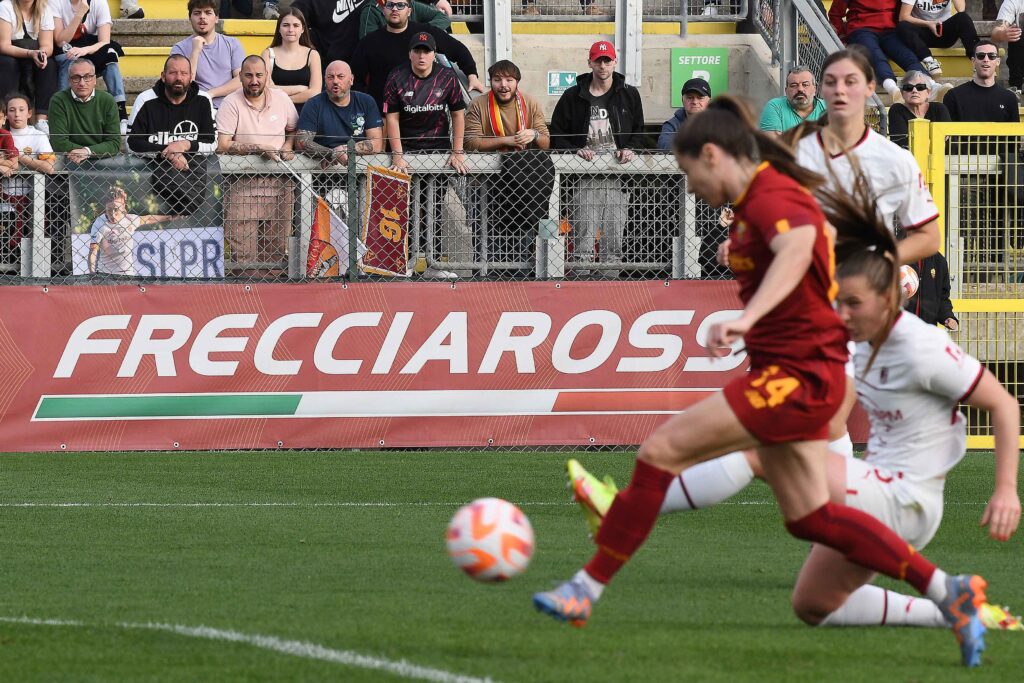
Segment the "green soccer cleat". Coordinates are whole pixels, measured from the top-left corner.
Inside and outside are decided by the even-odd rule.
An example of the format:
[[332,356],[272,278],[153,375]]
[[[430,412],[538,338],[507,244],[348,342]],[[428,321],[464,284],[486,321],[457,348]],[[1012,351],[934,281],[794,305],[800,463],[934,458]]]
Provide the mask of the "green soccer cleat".
[[979,606],[979,616],[982,623],[987,629],[994,630],[1017,631],[1024,631],[1024,624],[1019,617],[1011,614],[1008,607],[1001,607],[985,602]]
[[988,583],[981,577],[976,575],[962,575],[946,577],[947,597],[937,605],[955,634],[961,649],[962,664],[967,667],[976,667],[981,665],[981,652],[985,650],[984,636],[986,629],[980,618],[981,607],[986,601],[985,589]]
[[570,459],[566,465],[569,481],[569,485],[573,492],[575,501],[580,505],[592,537],[596,538],[600,526],[618,491],[617,487],[611,477],[605,477],[604,481],[599,480],[591,474],[575,459]]

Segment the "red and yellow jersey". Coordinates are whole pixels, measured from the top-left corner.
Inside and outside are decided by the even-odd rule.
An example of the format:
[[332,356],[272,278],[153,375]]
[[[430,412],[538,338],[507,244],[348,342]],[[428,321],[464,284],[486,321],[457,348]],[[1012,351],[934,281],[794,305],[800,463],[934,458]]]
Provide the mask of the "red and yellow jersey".
[[746,190],[734,204],[735,219],[730,231],[729,264],[740,287],[740,297],[745,306],[760,286],[774,257],[770,244],[776,236],[798,227],[812,225],[817,232],[810,266],[795,289],[744,336],[744,343],[754,365],[759,366],[777,358],[793,360],[821,359],[845,362],[849,356],[846,345],[848,334],[832,305],[838,289],[835,279],[835,261],[832,233],[820,208],[809,191],[791,178],[779,172],[765,162],[760,165]]

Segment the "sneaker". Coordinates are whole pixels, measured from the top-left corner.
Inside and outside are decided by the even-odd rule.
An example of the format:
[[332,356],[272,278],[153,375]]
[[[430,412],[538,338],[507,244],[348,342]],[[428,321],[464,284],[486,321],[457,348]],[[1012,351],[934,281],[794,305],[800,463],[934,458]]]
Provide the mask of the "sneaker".
[[127,119],[120,119],[120,134],[123,138],[127,135],[128,129],[128,123]]
[[140,19],[144,18],[144,10],[141,8],[136,0],[121,0],[120,5],[120,14],[121,18],[132,19]]
[[710,17],[717,16],[718,12],[718,5],[714,2],[710,2],[706,1],[703,8],[702,12],[702,16]]
[[930,75],[935,76],[940,76],[942,73],[942,67],[940,62],[932,56],[928,56],[920,61]]
[[593,600],[588,590],[582,583],[575,580],[570,580],[551,591],[533,594],[533,603],[536,609],[560,621],[564,621],[577,628],[584,627],[591,613]]
[[982,577],[975,575],[961,575],[946,577],[947,597],[937,605],[952,629],[960,645],[962,664],[967,667],[978,667],[981,663],[981,652],[985,650],[984,635],[986,628],[979,617],[980,606],[986,601],[985,590],[987,583]]
[[607,477],[604,482],[600,481],[586,470],[576,459],[570,459],[566,465],[569,482],[569,486],[573,491],[574,499],[580,506],[585,518],[591,537],[596,537],[599,528],[618,491],[613,480]]
[[263,13],[263,18],[266,20],[271,20],[275,21],[280,18],[280,14],[277,3],[268,3],[270,2],[264,4]]
[[431,267],[427,267],[422,274],[422,278],[427,279],[452,280],[456,280],[460,277],[454,272]]
[[1013,616],[1009,611],[1008,607],[1001,607],[985,602],[979,606],[979,616],[982,623],[986,628],[991,630],[1024,631],[1024,624],[1019,616]]
[[44,119],[36,121],[35,128],[49,137],[49,130],[48,119]]
[[954,85],[948,82],[943,83],[936,83],[929,97],[929,101],[934,102],[942,102],[947,93],[953,89]]

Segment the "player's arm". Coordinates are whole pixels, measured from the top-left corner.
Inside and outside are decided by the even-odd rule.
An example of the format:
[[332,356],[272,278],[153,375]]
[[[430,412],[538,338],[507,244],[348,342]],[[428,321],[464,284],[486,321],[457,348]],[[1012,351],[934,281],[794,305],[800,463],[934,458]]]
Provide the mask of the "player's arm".
[[[222,97],[228,95],[241,88],[241,83],[238,77],[241,69],[233,69],[231,79],[224,83],[208,90],[207,94],[212,98]],[[192,73],[195,73],[194,68]]]
[[140,216],[140,225],[148,225],[176,220],[177,216],[173,215],[147,215],[145,216]]
[[1007,541],[1017,529],[1021,513],[1021,506],[1017,490],[1017,475],[1019,464],[1020,408],[1016,399],[1009,394],[989,370],[983,368],[981,380],[966,400],[967,404],[987,411],[991,417],[995,439],[995,459],[996,463],[994,492],[987,504],[980,524],[989,526],[990,536],[996,540]]
[[92,243],[89,245],[88,266],[89,273],[97,273],[97,265],[99,249],[99,245],[96,243]]
[[897,254],[901,265],[911,264],[930,257],[939,251],[940,241],[938,223],[936,218],[917,228],[907,231],[907,236],[897,243]]

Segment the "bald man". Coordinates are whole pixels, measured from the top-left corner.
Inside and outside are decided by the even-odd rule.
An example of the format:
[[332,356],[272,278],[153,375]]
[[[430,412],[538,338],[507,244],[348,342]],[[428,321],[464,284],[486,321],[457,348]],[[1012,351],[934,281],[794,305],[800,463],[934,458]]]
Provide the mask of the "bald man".
[[296,148],[307,156],[320,159],[324,166],[348,163],[347,146],[350,139],[356,141],[355,150],[357,154],[373,154],[383,150],[382,121],[381,114],[373,98],[364,93],[352,91],[353,75],[351,68],[346,62],[338,60],[329,63],[325,75],[325,91],[313,97],[304,105],[298,124],[296,138]]

